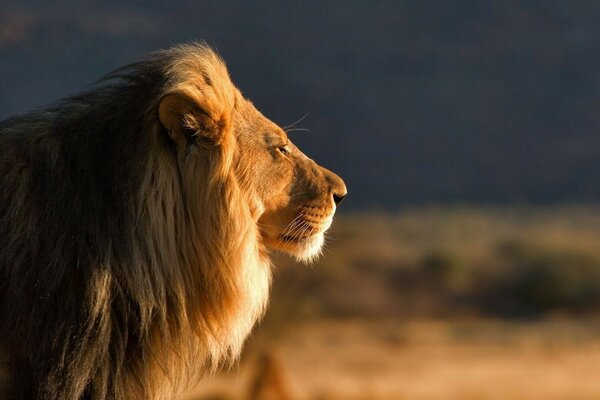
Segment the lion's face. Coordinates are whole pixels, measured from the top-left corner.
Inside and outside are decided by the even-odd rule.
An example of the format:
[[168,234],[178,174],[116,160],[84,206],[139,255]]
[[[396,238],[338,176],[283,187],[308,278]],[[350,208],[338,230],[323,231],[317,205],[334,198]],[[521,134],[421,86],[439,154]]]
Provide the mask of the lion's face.
[[258,222],[264,243],[267,247],[288,253],[303,261],[310,260],[319,254],[324,242],[324,233],[331,225],[336,207],[346,195],[346,188],[342,179],[330,171],[318,165],[299,150],[289,139],[284,131],[257,111],[249,101],[237,101],[233,114],[233,127],[238,145],[236,164],[238,173],[250,182],[258,202],[259,214]]

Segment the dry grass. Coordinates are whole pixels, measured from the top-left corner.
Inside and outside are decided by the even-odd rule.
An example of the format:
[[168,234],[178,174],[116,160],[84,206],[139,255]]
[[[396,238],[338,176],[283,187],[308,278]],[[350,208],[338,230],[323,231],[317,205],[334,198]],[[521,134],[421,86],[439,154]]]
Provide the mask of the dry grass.
[[[250,352],[240,369],[232,373],[207,379],[190,399],[283,399],[312,400],[390,399],[432,400],[436,399],[477,400],[513,399],[518,400],[600,399],[600,326],[598,322],[587,324],[571,321],[548,321],[529,324],[500,321],[410,321],[349,321],[319,321],[289,327],[274,338],[260,337],[251,344]],[[278,373],[285,376],[286,397],[250,397],[250,388],[256,385],[255,354],[265,351],[275,354],[280,361]]]

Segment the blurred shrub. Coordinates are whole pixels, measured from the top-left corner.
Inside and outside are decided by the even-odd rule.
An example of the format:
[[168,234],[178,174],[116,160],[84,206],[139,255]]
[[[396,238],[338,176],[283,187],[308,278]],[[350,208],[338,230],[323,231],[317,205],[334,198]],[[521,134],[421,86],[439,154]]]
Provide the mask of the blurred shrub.
[[419,266],[423,274],[423,278],[436,286],[440,289],[450,292],[458,292],[465,289],[465,287],[468,283],[468,276],[469,272],[465,263],[456,253],[448,250],[437,249],[425,254],[420,262]]
[[573,313],[589,312],[600,308],[600,259],[594,254],[568,248],[559,248],[517,240],[510,240],[499,243],[496,250],[499,263],[499,267],[480,277],[486,290],[483,296],[485,300],[484,312],[500,313],[504,315],[533,316],[556,311],[563,311]]
[[447,208],[423,208],[394,215],[388,214],[363,214],[338,218],[332,242],[325,256],[312,268],[295,265],[287,258],[278,258],[275,264],[279,266],[269,313],[278,318],[359,316],[424,317],[472,314],[509,317],[534,317],[556,312],[575,313],[600,313],[600,217],[600,210],[581,208],[529,209],[519,210]]

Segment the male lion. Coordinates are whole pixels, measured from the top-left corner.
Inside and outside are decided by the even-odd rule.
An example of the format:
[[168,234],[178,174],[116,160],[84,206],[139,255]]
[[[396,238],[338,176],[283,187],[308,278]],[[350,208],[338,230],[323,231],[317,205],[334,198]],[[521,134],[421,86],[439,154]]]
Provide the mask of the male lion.
[[341,178],[314,163],[289,141],[284,131],[259,113],[231,82],[224,63],[204,44],[191,44],[155,53],[144,60],[113,72],[94,89],[62,101],[50,107],[0,122],[0,399],[170,399],[198,379],[202,372],[236,358],[245,338],[265,308],[270,282],[269,248],[280,250],[306,261],[318,255],[336,206],[347,193]]

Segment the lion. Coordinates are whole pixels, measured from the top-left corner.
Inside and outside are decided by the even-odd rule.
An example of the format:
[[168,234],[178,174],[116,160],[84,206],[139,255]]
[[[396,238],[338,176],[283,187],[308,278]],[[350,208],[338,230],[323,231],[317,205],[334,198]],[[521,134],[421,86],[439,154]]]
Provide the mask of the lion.
[[217,53],[203,43],[193,43],[150,54],[147,58],[110,73],[89,90],[42,109],[0,122],[0,399],[171,399],[199,380],[203,374],[230,363],[239,355],[243,342],[266,308],[271,279],[270,251],[282,251],[307,262],[318,256],[337,206],[347,193],[343,180],[307,157],[290,141],[285,131],[260,113],[232,83],[225,65]]

